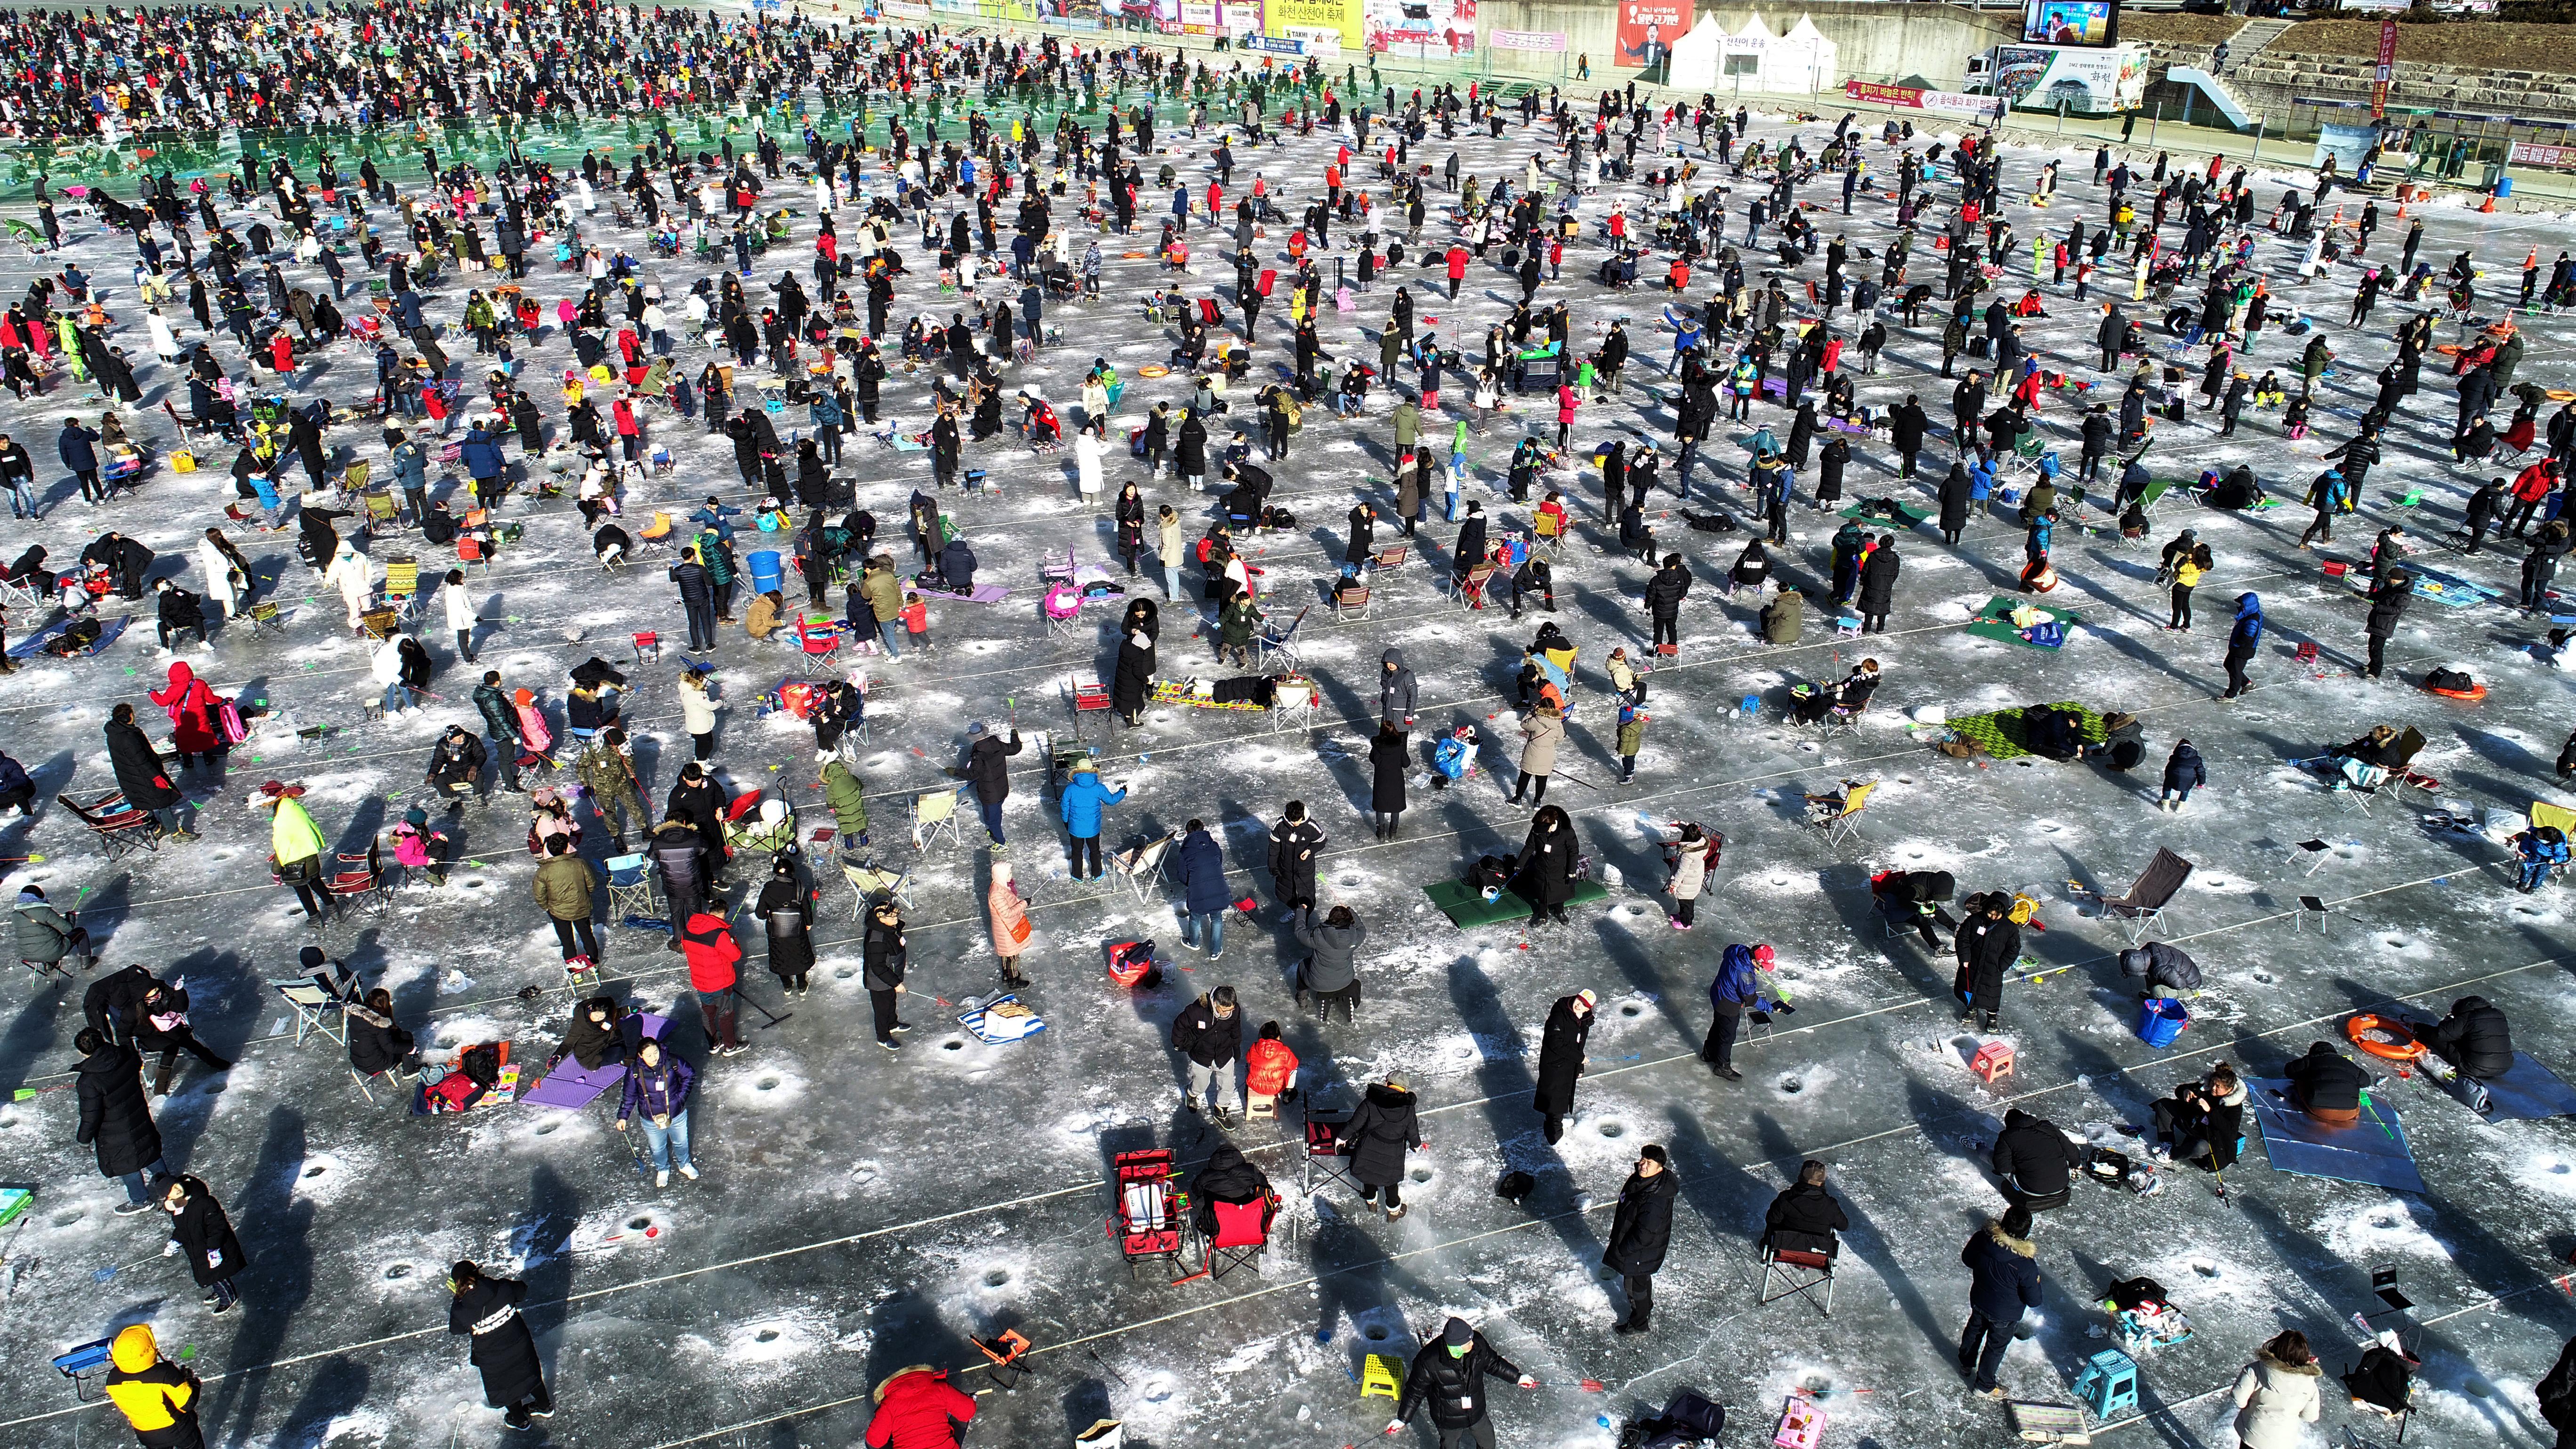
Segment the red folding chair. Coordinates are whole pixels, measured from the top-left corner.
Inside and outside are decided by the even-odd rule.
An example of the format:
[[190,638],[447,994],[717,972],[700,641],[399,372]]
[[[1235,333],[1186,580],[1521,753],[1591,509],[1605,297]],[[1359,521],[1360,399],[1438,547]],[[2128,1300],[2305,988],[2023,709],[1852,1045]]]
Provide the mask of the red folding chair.
[[642,631],[632,634],[632,645],[637,665],[659,660],[660,655],[657,631]]
[[804,655],[818,663],[830,664],[836,661],[841,642],[840,632],[827,623],[819,625],[800,620],[795,626],[798,644]]
[[1212,1279],[1219,1279],[1237,1267],[1253,1266],[1257,1272],[1257,1261],[1267,1245],[1270,1231],[1282,1202],[1275,1191],[1254,1202],[1234,1203],[1219,1201],[1212,1204],[1218,1226],[1216,1234],[1207,1244],[1205,1272]]
[[1349,1114],[1329,1115],[1317,1114],[1310,1105],[1304,1124],[1306,1152],[1302,1164],[1301,1187],[1310,1195],[1319,1185],[1337,1183],[1358,1195],[1361,1186],[1351,1172],[1349,1158],[1340,1151],[1336,1130],[1349,1121]]
[[380,914],[388,909],[389,899],[376,845],[372,842],[363,853],[338,853],[335,872],[325,883],[326,892],[336,900],[360,900],[373,904]]

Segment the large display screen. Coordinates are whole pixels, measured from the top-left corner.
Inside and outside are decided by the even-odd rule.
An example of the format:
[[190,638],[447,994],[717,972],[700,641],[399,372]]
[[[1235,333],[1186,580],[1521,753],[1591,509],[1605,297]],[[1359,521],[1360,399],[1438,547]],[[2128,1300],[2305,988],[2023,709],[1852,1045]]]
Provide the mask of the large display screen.
[[2116,39],[2118,0],[2027,0],[2023,37],[2023,43],[2099,47],[2114,45]]

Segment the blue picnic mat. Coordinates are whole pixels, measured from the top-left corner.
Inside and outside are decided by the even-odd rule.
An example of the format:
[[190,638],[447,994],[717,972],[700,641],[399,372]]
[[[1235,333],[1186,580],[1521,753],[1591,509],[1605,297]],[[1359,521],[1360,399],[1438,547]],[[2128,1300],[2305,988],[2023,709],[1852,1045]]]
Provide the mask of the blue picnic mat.
[[2366,1101],[2361,1122],[2349,1128],[2325,1128],[2288,1103],[2288,1079],[2252,1079],[2246,1083],[2272,1167],[2280,1171],[2374,1185],[2423,1195],[2429,1191],[2415,1165],[2396,1112],[2382,1102]]
[[2506,1076],[2483,1083],[2489,1104],[2482,1114],[2490,1123],[2512,1120],[2543,1120],[2560,1116],[2576,1116],[2576,1090],[2526,1053],[2518,1051]]
[[[9,646],[7,655],[14,659],[30,659],[43,653],[46,645],[66,631],[75,620],[67,616]],[[99,637],[79,657],[87,657],[101,652],[116,641],[130,621],[130,616],[120,615],[98,619],[102,629]]]
[[2414,565],[2408,565],[2413,577],[2412,593],[2417,597],[2427,598],[2450,607],[2466,607],[2500,600],[2502,594],[2498,590],[2452,575]]

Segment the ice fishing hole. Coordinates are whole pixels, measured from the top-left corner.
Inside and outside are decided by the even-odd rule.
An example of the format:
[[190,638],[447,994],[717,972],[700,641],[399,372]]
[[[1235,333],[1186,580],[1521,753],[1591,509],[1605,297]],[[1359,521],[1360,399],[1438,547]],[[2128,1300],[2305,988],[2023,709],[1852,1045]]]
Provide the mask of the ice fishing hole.
[[70,1211],[63,1213],[57,1214],[53,1220],[53,1225],[57,1227],[69,1227],[79,1222],[84,1214],[79,1211]]
[[2035,822],[2038,833],[2054,835],[2062,830],[2062,826],[2052,821]]
[[383,1276],[389,1281],[398,1281],[409,1277],[413,1270],[412,1264],[398,1262],[390,1265],[385,1270]]
[[2014,761],[2017,766],[2023,768],[2034,768],[2034,761],[2028,758],[2021,758]]
[[1382,1342],[1387,1340],[1390,1332],[1382,1326],[1376,1325],[1370,1325],[1362,1330],[1362,1336],[1372,1342]]
[[834,969],[834,976],[835,980],[847,980],[857,974],[856,968],[847,966]]
[[779,1330],[772,1328],[764,1328],[757,1331],[755,1335],[755,1341],[759,1343],[768,1343],[776,1341],[780,1336]]
[[315,1164],[305,1168],[300,1175],[305,1180],[311,1180],[322,1176],[327,1170],[327,1165],[321,1164]]
[[1785,1094],[1794,1095],[1803,1091],[1803,1080],[1795,1076],[1781,1078],[1778,1084],[1778,1089]]
[[1001,1269],[988,1270],[984,1275],[985,1286],[997,1288],[1007,1285],[1012,1277],[1008,1270]]
[[1345,888],[1353,888],[1362,884],[1362,877],[1352,874],[1337,878],[1336,883]]
[[1642,1015],[1642,1008],[1634,1003],[1625,1003],[1620,1008],[1620,1016],[1627,1018],[1634,1018]]
[[649,1228],[652,1224],[651,1218],[647,1216],[638,1216],[628,1220],[626,1225],[628,1229],[640,1231]]
[[764,1092],[776,1089],[780,1084],[781,1079],[775,1076],[768,1076],[760,1079],[756,1084],[756,1089]]
[[1598,1135],[1605,1139],[1615,1139],[1624,1135],[1625,1128],[1623,1124],[1616,1122],[1604,1122],[1598,1128]]
[[549,1121],[537,1127],[534,1135],[544,1136],[553,1134],[558,1128],[560,1124],[557,1122]]
[[1432,1170],[1428,1168],[1413,1168],[1410,1173],[1410,1180],[1419,1183],[1428,1183],[1433,1175]]
[[953,1052],[962,1050],[963,1043],[961,1039],[952,1039],[942,1043],[942,1050]]
[[1909,785],[1915,783],[1914,777],[1901,774],[1895,778],[1898,783]]

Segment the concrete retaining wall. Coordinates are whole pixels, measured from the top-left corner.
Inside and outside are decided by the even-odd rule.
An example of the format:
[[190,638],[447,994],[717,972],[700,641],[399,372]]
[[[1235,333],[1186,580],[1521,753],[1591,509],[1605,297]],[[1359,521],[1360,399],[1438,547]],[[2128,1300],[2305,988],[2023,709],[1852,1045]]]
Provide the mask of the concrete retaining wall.
[[[2016,13],[1998,10],[1981,13],[1956,7],[1899,3],[1833,3],[1806,8],[1793,4],[1702,7],[1730,32],[1739,31],[1756,12],[1775,33],[1786,33],[1803,14],[1837,47],[1844,76],[1888,81],[1918,74],[1941,88],[1964,77],[1968,57],[1993,45],[2011,41],[2017,29]],[[1495,71],[1553,78],[1573,75],[1576,56],[1590,56],[1593,83],[1627,79],[1633,72],[1612,69],[1617,7],[1609,0],[1485,0],[1479,7],[1480,24],[1487,34],[1497,29],[1562,33],[1569,39],[1565,55],[1488,49],[1488,58]]]
[[[2390,99],[2392,107],[2416,107],[2536,121],[2576,121],[2576,77],[2525,71],[2469,71],[2447,66],[2399,61],[2393,71]],[[2284,52],[2277,44],[2237,63],[2222,79],[2249,109],[2285,113],[2297,98],[2368,100],[2375,67],[2369,58]],[[2207,66],[2211,47],[2155,42],[2149,46],[2158,79],[2167,65]]]

